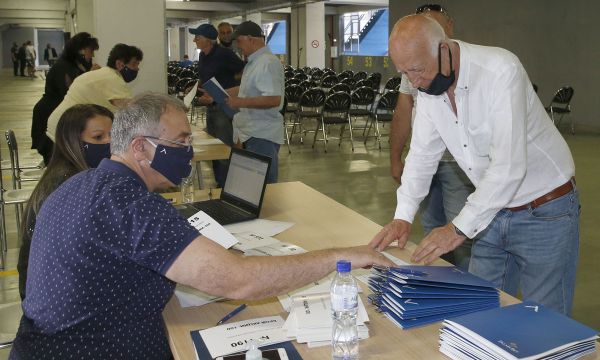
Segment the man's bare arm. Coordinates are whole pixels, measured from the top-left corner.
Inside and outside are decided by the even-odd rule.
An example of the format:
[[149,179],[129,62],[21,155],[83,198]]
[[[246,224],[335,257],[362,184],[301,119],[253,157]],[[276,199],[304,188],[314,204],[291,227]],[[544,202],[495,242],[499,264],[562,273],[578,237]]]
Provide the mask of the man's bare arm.
[[322,250],[297,255],[285,256],[261,257],[252,256],[248,257],[237,255],[225,249],[207,238],[200,236],[193,241],[179,256],[166,273],[167,278],[213,295],[234,299],[258,299],[278,295],[295,289],[322,278],[335,270],[337,260],[345,259],[351,261],[354,268],[377,264],[387,266],[395,266],[390,261],[378,252],[366,246],[350,248]]

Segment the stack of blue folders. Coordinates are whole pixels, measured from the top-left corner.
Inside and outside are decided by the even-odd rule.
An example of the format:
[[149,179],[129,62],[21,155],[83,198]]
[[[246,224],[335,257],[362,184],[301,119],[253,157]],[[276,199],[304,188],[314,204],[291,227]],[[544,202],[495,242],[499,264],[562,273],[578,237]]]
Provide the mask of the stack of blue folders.
[[525,302],[505,307],[488,310],[459,317],[444,321],[440,336],[440,351],[453,359],[575,359],[594,352],[598,332],[562,315],[533,302]]
[[369,288],[374,292],[369,297],[371,303],[375,304],[389,319],[403,329],[419,326],[477,311],[499,307],[499,292],[488,282],[456,267],[434,266],[406,266],[391,268],[374,266],[372,274],[369,279]]

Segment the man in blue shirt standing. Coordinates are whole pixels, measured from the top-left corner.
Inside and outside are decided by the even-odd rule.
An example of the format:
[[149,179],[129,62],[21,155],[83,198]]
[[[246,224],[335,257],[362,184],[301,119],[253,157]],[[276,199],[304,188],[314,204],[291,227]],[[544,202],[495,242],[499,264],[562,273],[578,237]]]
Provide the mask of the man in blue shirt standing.
[[183,67],[188,67],[193,65],[193,61],[190,60],[188,55],[186,54],[185,54],[182,61],[180,61],[180,66]]
[[[199,82],[200,86],[210,79],[214,77],[221,85],[225,90],[239,86],[240,82],[241,73],[244,68],[245,64],[233,51],[216,43],[218,33],[212,24],[203,24],[194,29],[189,29],[189,32],[195,35],[194,40],[196,44],[197,48],[201,50],[198,63]],[[206,113],[206,131],[211,135],[218,138],[227,145],[233,146],[233,137],[232,120],[209,95],[206,93],[197,100],[202,104],[207,106]],[[223,188],[225,181],[228,168],[228,160],[212,160],[215,179],[219,187]]]
[[265,38],[259,25],[251,21],[245,21],[238,26],[233,34],[233,38],[243,55],[247,57],[248,63],[244,71],[239,88],[231,89],[228,104],[233,108],[241,109],[234,117],[233,123],[234,135],[234,142],[243,144],[244,148],[271,157],[272,163],[267,179],[269,183],[277,182],[278,170],[278,153],[280,146],[283,142],[283,115],[279,112],[283,105],[284,97],[284,79],[283,68],[278,58],[274,56],[265,44]]
[[170,202],[153,192],[175,186],[190,173],[193,154],[191,134],[185,107],[179,100],[160,94],[143,94],[135,98],[116,114],[111,132],[111,158],[103,160],[97,168],[82,172],[70,178],[46,199],[38,215],[31,247],[26,299],[23,303],[23,316],[9,359],[167,359],[171,357],[161,313],[174,292],[175,283],[182,283],[213,295],[234,299],[255,299],[273,296],[303,286],[332,272],[338,259],[349,259],[355,268],[375,264],[390,266],[394,265],[381,254],[365,246],[345,249],[324,250],[284,257],[243,257],[230,252],[197,232],[175,209]]

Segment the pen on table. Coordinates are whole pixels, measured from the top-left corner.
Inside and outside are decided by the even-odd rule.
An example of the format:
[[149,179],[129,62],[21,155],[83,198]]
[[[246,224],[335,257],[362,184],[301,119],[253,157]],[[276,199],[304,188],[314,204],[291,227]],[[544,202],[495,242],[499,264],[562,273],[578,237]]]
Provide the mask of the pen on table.
[[246,304],[242,304],[226,315],[220,320],[218,321],[216,325],[220,325],[227,321],[245,309],[247,306]]

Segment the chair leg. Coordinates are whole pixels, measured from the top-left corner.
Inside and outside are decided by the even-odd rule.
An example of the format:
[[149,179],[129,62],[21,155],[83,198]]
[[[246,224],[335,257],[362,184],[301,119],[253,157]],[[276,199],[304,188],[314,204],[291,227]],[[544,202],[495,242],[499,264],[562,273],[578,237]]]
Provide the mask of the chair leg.
[[2,236],[2,239],[0,239],[0,258],[1,262],[0,266],[0,270],[5,270],[6,266],[5,264],[6,260],[7,248],[7,237],[5,217],[4,206],[3,201],[0,205],[0,210],[2,218],[0,220],[0,225],[2,228],[0,232],[0,236]]
[[284,119],[284,129],[286,138],[286,142],[288,149],[288,153],[291,154],[290,141],[290,136],[288,131],[288,127],[285,121],[285,116]]
[[350,136],[352,152],[354,152],[353,137],[353,132],[352,123],[349,117],[348,125],[349,123]]
[[329,129],[328,126],[326,130],[326,127],[324,123],[323,122],[322,129],[322,130],[324,138],[324,150],[326,154],[327,152],[327,144],[328,142],[327,133]]
[[381,134],[379,129],[377,117],[376,116],[374,120],[375,124],[375,131],[378,144],[379,148],[380,152],[382,148],[381,145]]
[[314,134],[312,147],[314,150],[316,144],[318,131],[319,131],[321,127],[321,123],[319,122],[317,122],[317,127]]

